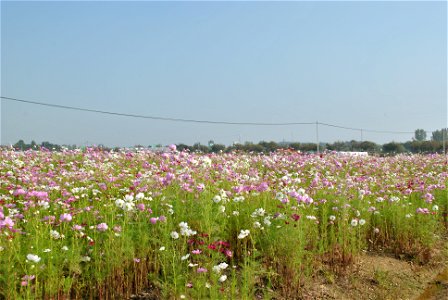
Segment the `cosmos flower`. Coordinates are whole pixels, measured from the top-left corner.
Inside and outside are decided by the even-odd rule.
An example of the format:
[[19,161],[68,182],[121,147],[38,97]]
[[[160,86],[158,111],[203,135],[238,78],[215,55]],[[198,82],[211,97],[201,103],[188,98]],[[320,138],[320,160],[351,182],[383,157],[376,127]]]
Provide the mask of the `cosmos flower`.
[[26,257],[28,261],[36,263],[40,262],[41,258],[37,255],[33,254],[27,254],[27,256]]
[[103,232],[107,230],[108,229],[108,225],[105,223],[101,223],[96,226],[98,227],[96,227],[99,232]]
[[238,239],[243,239],[249,235],[250,233],[250,231],[248,230],[241,230],[238,236]]
[[182,261],[187,260],[190,256],[190,254],[187,254],[181,257],[181,259]]
[[68,222],[72,221],[72,215],[68,213],[63,213],[65,214],[61,214],[60,217],[60,221],[63,222]]

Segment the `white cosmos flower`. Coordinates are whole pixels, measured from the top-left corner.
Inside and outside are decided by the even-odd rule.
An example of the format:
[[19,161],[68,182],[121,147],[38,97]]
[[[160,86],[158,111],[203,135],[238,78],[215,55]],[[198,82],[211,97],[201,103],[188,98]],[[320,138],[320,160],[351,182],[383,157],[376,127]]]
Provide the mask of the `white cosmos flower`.
[[178,239],[179,237],[179,233],[175,232],[177,231],[172,231],[170,234],[173,239]]
[[122,209],[124,207],[125,203],[125,201],[121,199],[117,199],[115,202],[115,204],[117,207]]
[[126,202],[123,207],[123,210],[128,211],[133,211],[135,207],[135,203],[133,202]]
[[238,239],[243,239],[249,235],[250,233],[250,231],[248,230],[241,230],[239,236],[238,234]]
[[224,262],[221,263],[217,266],[222,270],[226,269],[228,266],[228,264]]
[[358,224],[358,220],[356,219],[352,219],[351,222],[351,226],[356,227]]
[[365,219],[360,219],[359,222],[360,227],[361,226],[365,224],[366,223]]
[[218,282],[223,282],[227,280],[227,275],[224,275],[220,276],[218,280],[220,281]]
[[264,220],[264,224],[268,226],[272,225],[271,224],[270,217],[265,217]]
[[46,201],[39,200],[37,204],[43,209],[46,210],[50,207],[48,206],[50,206],[48,202]]
[[55,230],[51,230],[50,232],[50,236],[54,239],[60,239],[61,237],[61,236],[59,232]]
[[260,228],[261,227],[261,223],[257,221],[253,223],[253,227],[256,228]]
[[139,193],[135,196],[136,200],[141,200],[145,198],[145,195],[141,192]]
[[90,262],[91,260],[92,259],[88,256],[82,256],[80,260],[83,262]]
[[213,266],[212,270],[216,273],[218,274],[222,272],[221,271],[226,269],[228,266],[228,264],[224,262],[221,263],[215,266]]
[[190,254],[187,254],[183,256],[181,258],[182,262],[183,261],[189,258]]
[[29,253],[26,257],[28,261],[35,262],[33,263],[38,263],[41,259],[38,255],[30,254]]
[[134,201],[134,197],[131,195],[126,195],[124,199],[126,202],[130,202]]

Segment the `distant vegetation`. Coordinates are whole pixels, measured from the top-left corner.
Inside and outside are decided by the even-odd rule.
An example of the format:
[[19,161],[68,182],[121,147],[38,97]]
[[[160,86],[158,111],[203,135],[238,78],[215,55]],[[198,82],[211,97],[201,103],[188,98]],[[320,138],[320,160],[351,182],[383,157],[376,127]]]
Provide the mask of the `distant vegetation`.
[[[447,129],[443,129],[432,132],[431,140],[426,140],[427,134],[423,129],[417,129],[412,140],[402,143],[392,141],[383,145],[377,144],[371,141],[337,141],[333,143],[322,143],[318,146],[320,151],[350,151],[374,153],[381,154],[416,153],[443,153],[443,136],[447,134]],[[180,143],[176,145],[178,150],[187,150],[192,152],[211,153],[223,152],[228,153],[234,151],[262,153],[268,153],[283,149],[284,150],[293,150],[305,152],[317,152],[317,143],[287,142],[261,141],[257,143],[245,142],[244,144],[238,143],[228,146],[221,144],[216,144],[211,139],[207,146],[196,142],[193,146]],[[69,149],[79,148],[75,145],[61,145],[45,142],[38,144],[33,140],[29,145],[22,140],[20,140],[12,146],[17,150],[41,149],[43,148],[52,151],[61,151],[62,147]],[[161,145],[149,146],[137,145],[133,148],[152,148],[159,149],[164,147]],[[119,148],[111,148],[101,145],[95,147],[106,151],[115,150],[119,150]]]

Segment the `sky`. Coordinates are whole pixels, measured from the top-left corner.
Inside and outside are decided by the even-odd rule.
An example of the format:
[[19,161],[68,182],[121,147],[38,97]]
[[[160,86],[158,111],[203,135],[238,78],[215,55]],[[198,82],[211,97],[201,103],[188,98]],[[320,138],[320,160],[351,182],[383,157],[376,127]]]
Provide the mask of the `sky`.
[[[447,2],[338,2],[145,2],[31,2],[1,1],[1,96],[54,104],[138,115],[215,121],[279,123],[290,122],[318,122],[363,129],[349,130],[318,125],[318,141],[327,142],[364,139],[380,143],[411,140],[414,134],[373,133],[368,130],[413,132],[417,128],[433,131],[447,126]],[[20,140],[63,144],[121,146],[181,143],[188,144],[214,142],[228,145],[234,142],[284,141],[313,142],[317,140],[316,125],[266,126],[221,125],[173,122],[89,113],[6,101],[1,102],[1,144],[8,145]]]

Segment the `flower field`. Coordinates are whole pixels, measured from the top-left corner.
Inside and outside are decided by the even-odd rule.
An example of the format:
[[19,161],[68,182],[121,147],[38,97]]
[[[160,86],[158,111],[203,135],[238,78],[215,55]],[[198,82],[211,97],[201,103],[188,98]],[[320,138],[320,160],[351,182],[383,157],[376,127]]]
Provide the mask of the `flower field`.
[[446,244],[448,200],[447,195],[448,169],[446,157],[441,155],[421,155],[386,157],[361,157],[339,156],[335,153],[316,155],[287,151],[267,155],[236,153],[202,154],[177,151],[173,145],[167,153],[143,151],[107,152],[93,149],[52,152],[43,150],[20,152],[0,150],[0,299],[125,299],[141,292],[151,290],[154,299],[286,299],[299,298],[307,282],[322,270],[339,274],[351,266],[360,254],[366,251],[385,253],[423,265],[432,261],[434,249]]

